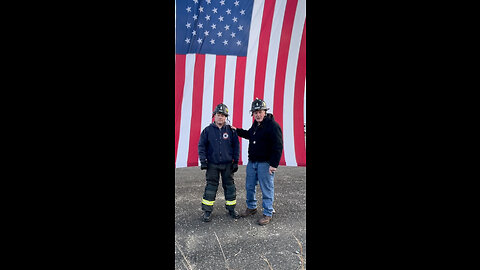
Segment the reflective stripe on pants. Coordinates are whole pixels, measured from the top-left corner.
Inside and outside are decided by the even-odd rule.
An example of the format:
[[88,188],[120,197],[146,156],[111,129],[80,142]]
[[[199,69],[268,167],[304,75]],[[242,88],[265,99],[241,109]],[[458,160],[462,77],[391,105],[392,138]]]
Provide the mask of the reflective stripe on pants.
[[209,206],[213,206],[214,202],[215,201],[210,201],[203,199],[202,200],[202,204],[209,205]]
[[226,205],[236,205],[236,200],[230,201],[227,200],[226,203]]

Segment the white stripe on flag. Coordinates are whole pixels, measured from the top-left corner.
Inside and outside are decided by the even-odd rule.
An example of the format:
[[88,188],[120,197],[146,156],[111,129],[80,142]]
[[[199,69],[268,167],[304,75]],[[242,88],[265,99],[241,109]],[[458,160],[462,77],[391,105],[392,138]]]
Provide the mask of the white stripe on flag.
[[206,54],[205,57],[204,83],[203,95],[201,131],[200,132],[212,122],[212,115],[214,84],[215,77],[215,73],[216,55]]
[[[244,110],[243,116],[242,127],[243,129],[247,130],[251,127],[252,121],[249,111],[251,108],[251,104],[255,97],[253,97],[254,90],[255,76],[258,48],[259,38],[262,19],[263,13],[264,1],[255,1],[253,6],[252,15],[252,19],[249,36],[249,40],[247,53],[246,68],[245,73],[244,96],[244,102],[243,106]],[[248,140],[242,139],[242,159],[245,165],[248,158]]]
[[274,91],[276,70],[279,46],[282,29],[286,3],[286,1],[276,1],[273,17],[272,24],[271,34],[270,39],[267,59],[265,85],[264,100],[267,104],[270,109],[268,112],[273,114],[274,112],[273,103],[274,105]]
[[187,54],[185,62],[185,82],[181,113],[180,128],[177,156],[176,167],[187,167],[187,162],[189,146],[191,114],[193,89],[193,83],[195,60],[195,54]]
[[229,109],[229,116],[228,118],[230,122],[230,124],[233,123],[234,101],[234,88],[235,78],[236,62],[236,58],[238,57],[229,55],[227,57],[226,55],[225,68],[224,93],[224,104],[226,104]]
[[305,18],[305,1],[298,1],[292,32],[291,41],[289,49],[287,65],[286,70],[284,99],[283,112],[283,127],[284,153],[286,166],[297,166],[295,154],[293,113],[294,95],[296,74],[301,40]]

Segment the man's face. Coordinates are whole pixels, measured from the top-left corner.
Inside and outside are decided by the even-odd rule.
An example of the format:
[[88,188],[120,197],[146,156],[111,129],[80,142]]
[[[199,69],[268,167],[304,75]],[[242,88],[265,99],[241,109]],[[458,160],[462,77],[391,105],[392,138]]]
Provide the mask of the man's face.
[[257,122],[262,122],[266,114],[266,111],[264,110],[258,110],[253,113],[253,115],[254,117]]
[[224,114],[220,113],[216,113],[215,116],[215,120],[214,120],[217,124],[221,125],[225,124],[226,116]]

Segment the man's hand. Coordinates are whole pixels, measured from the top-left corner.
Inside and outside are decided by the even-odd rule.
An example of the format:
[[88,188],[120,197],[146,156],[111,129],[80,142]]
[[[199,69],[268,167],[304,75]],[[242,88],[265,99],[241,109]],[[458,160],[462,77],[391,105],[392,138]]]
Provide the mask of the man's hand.
[[274,173],[277,169],[271,166],[269,168],[269,173],[272,174],[273,174],[273,171]]
[[234,173],[238,171],[238,161],[236,162],[234,161],[232,165],[232,173]]
[[230,127],[234,130],[238,129],[236,127],[232,126]]
[[207,167],[207,163],[208,162],[204,161],[202,162],[201,163],[201,170],[203,170],[207,169],[208,165]]

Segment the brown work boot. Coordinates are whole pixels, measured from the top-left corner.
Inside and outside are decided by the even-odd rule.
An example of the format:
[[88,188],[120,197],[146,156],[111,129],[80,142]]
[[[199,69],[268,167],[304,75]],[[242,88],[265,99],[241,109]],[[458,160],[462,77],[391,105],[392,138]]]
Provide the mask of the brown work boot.
[[258,220],[258,224],[261,225],[265,225],[269,223],[271,221],[272,217],[270,216],[263,215],[263,217],[262,218]]
[[250,215],[253,215],[257,213],[257,209],[256,208],[254,209],[250,209],[248,208],[244,211],[246,212],[241,213],[242,218],[243,217],[246,217]]

